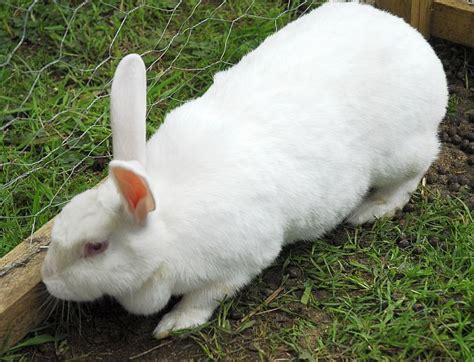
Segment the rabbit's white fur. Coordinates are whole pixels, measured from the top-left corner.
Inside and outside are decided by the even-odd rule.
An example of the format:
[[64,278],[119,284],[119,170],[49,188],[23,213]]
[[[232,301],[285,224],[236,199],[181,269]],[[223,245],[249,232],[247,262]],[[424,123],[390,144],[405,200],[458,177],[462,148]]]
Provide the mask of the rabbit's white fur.
[[[438,151],[437,126],[444,116],[448,98],[445,76],[440,61],[422,36],[400,19],[366,5],[333,3],[325,5],[293,22],[271,36],[234,66],[215,75],[214,83],[204,95],[173,110],[146,145],[146,165],[127,159],[145,159],[138,140],[144,139],[144,82],[130,79],[143,77],[144,69],[140,56],[126,56],[118,66],[112,93],[113,135],[117,161],[110,163],[111,177],[101,186],[78,195],[64,208],[55,221],[51,244],[43,268],[43,279],[52,294],[64,299],[91,300],[106,294],[113,296],[130,312],[144,314],[155,313],[164,307],[171,295],[183,295],[182,300],[161,321],[154,332],[157,337],[165,336],[171,330],[194,326],[207,321],[222,298],[233,294],[275,260],[284,244],[297,240],[317,238],[346,219],[356,225],[389,214],[406,203]],[[91,257],[83,257],[84,242],[109,239],[109,250]],[[130,107],[136,111],[136,127],[127,131],[127,116],[116,121],[117,115],[129,112]],[[130,104],[130,94],[140,95]]]

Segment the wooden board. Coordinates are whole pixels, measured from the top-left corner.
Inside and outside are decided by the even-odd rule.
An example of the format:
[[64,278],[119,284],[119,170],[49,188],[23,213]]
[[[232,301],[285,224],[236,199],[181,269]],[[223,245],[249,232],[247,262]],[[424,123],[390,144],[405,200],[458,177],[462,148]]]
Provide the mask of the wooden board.
[[41,281],[41,266],[45,253],[44,246],[49,244],[52,224],[51,220],[30,237],[17,246],[0,260],[0,349],[7,348],[15,344],[37,325],[44,320],[48,311],[42,307],[46,299],[47,294],[44,286]]
[[455,43],[474,47],[474,5],[469,5],[466,0],[375,0],[375,6],[379,8],[401,17],[407,22],[417,29],[427,38],[433,36],[448,40]]
[[434,36],[467,46],[474,47],[474,5],[469,5],[466,1],[460,0],[435,0],[433,6],[433,10],[431,22],[431,34]]
[[[51,242],[51,231],[54,221],[54,217],[31,236],[18,245],[0,260],[0,351],[12,346],[19,341],[35,327],[45,319],[50,311],[45,305],[48,294],[41,278],[41,268],[46,252],[46,246]],[[99,186],[108,178],[104,178],[95,187]]]
[[412,1],[411,7],[410,20],[410,24],[414,27],[419,30],[422,35],[426,38],[429,38],[431,34],[431,19],[433,7],[433,0],[421,0],[417,1]]
[[433,4],[433,0],[375,0],[375,6],[403,18],[407,22],[417,29],[428,39],[430,35],[431,23],[430,21]]

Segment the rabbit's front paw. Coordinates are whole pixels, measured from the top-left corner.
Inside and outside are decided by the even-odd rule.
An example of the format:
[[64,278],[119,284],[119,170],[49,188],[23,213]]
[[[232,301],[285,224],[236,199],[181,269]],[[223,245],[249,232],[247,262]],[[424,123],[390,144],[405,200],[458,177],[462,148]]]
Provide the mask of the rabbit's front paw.
[[203,324],[207,322],[209,318],[212,313],[207,310],[197,309],[189,309],[185,310],[173,310],[169,313],[165,314],[153,332],[153,336],[157,339],[161,339],[165,338],[173,331],[189,328],[196,327]]

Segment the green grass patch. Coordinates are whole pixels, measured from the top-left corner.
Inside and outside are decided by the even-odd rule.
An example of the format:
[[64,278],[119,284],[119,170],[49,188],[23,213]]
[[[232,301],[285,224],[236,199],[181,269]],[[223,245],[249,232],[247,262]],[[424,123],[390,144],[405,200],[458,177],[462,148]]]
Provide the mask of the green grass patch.
[[[342,227],[324,239],[289,246],[276,263],[239,297],[223,303],[216,319],[205,328],[185,335],[194,339],[201,347],[204,354],[211,358],[236,358],[244,356],[271,360],[287,356],[310,360],[317,358],[382,360],[387,358],[432,360],[438,358],[456,360],[472,360],[474,347],[473,315],[474,307],[474,226],[472,213],[461,200],[431,196],[427,198],[416,195],[416,210],[393,220],[381,219],[371,227],[355,228]],[[268,287],[267,276],[281,274],[280,291],[270,303],[265,303],[258,291]],[[231,308],[238,310],[240,315],[237,321],[229,317]],[[295,268],[300,272],[296,278],[291,277]]]
[[131,1],[110,2],[42,1],[7,0],[0,3],[0,128],[0,257],[54,216],[71,197],[95,184],[107,174],[104,168],[111,156],[111,144],[109,122],[109,87],[116,64],[125,54],[133,52],[142,54],[149,69],[148,78],[148,133],[152,134],[158,127],[167,112],[189,99],[199,96],[209,87],[216,72],[226,68],[254,48],[267,36],[281,27],[311,5],[296,0],[289,5],[278,1],[178,1],[166,0],[150,3]]

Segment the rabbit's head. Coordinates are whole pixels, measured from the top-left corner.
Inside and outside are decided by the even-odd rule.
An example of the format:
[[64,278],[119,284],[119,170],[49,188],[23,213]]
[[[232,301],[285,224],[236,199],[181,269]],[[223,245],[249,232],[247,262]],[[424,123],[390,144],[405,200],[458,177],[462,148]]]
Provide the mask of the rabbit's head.
[[146,231],[148,214],[155,209],[155,203],[150,183],[145,171],[145,154],[146,135],[145,128],[146,106],[146,74],[144,64],[140,56],[132,54],[122,59],[115,72],[111,94],[111,115],[114,159],[109,165],[109,177],[103,184],[77,195],[63,209],[54,221],[51,243],[43,264],[42,273],[43,280],[51,294],[61,299],[81,301],[92,300],[105,294],[116,296],[139,287],[149,278],[157,266],[145,244],[146,238],[141,236]]

